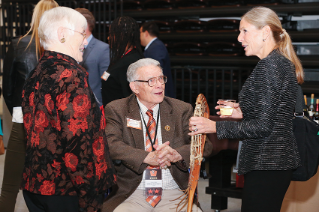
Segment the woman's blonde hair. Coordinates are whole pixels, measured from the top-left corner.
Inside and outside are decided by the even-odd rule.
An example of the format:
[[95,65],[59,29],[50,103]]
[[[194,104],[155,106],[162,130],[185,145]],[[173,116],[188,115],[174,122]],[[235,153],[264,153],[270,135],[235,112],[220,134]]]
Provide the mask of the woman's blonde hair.
[[44,12],[51,9],[59,6],[57,2],[53,0],[40,0],[35,7],[34,10],[32,17],[30,30],[22,37],[21,36],[20,40],[25,37],[32,32],[30,41],[27,47],[28,49],[34,38],[35,42],[36,48],[36,53],[37,57],[43,53],[43,49],[40,44],[40,40],[38,34],[38,29],[40,21],[41,18]]
[[274,11],[268,8],[264,7],[255,7],[250,10],[241,18],[253,25],[258,29],[262,29],[263,27],[268,25],[272,31],[273,37],[277,45],[280,52],[295,65],[295,71],[297,80],[300,85],[304,82],[304,74],[303,69],[301,63],[294,50],[290,36],[282,26],[278,16]]

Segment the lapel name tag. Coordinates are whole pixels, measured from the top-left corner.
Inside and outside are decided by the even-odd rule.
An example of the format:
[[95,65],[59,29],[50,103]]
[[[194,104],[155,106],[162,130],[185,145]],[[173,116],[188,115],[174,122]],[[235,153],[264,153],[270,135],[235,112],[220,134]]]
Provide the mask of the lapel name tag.
[[127,127],[129,127],[141,130],[142,129],[141,126],[141,121],[139,120],[135,120],[128,118],[127,119]]
[[101,80],[102,78],[105,82],[109,77],[110,75],[106,70],[101,77]]

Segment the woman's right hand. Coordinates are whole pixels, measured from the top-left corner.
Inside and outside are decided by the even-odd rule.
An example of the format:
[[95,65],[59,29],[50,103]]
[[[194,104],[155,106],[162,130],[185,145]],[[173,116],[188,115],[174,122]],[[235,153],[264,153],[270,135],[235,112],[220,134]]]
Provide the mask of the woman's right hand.
[[[218,101],[217,104],[221,104],[222,102],[222,104],[230,106],[234,108],[232,114],[233,115],[221,115],[219,110],[218,112],[217,113],[220,117],[221,118],[230,118],[241,119],[243,118],[243,114],[239,105],[239,103],[235,103],[223,101]],[[219,105],[218,105],[214,108],[216,109],[220,109]]]

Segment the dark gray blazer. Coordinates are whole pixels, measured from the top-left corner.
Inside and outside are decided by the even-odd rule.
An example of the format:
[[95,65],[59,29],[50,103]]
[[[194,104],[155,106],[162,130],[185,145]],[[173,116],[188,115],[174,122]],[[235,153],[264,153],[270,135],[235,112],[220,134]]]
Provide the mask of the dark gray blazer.
[[[122,160],[121,164],[116,166],[117,176],[117,189],[114,189],[103,206],[103,212],[111,212],[134,192],[142,180],[143,172],[147,165],[142,162],[149,152],[145,151],[144,143],[143,130],[132,128],[126,126],[126,118],[129,118],[141,121],[138,103],[134,94],[129,97],[113,101],[105,106],[105,114],[107,123],[105,128],[111,156],[112,160]],[[192,105],[173,98],[165,97],[164,100],[160,105],[160,112],[162,136],[162,141],[170,141],[170,146],[179,152],[185,161],[185,164],[178,162],[174,164],[169,168],[174,179],[181,189],[186,189],[188,184],[188,170],[190,159],[190,140],[188,123],[190,118],[193,114]],[[212,144],[206,141],[204,156],[208,156],[212,151]],[[164,129],[166,125],[170,126],[169,130]]]
[[79,64],[81,65],[86,69],[89,74],[88,78],[89,82],[89,86],[90,86],[98,101],[100,106],[102,105],[102,93],[101,88],[102,86],[101,77],[103,74],[108,68],[110,61],[109,45],[93,37],[92,38],[85,50],[83,56],[83,61]]
[[243,139],[243,145],[240,153],[239,166],[239,174],[244,174],[253,170],[291,170],[300,166],[300,158],[295,138],[293,132],[292,121],[297,95],[297,83],[294,65],[287,58],[280,54],[278,50],[274,50],[265,58],[259,61],[252,73],[246,81],[239,95],[239,103],[244,117],[241,122],[233,122],[229,121],[217,122],[217,136],[219,139],[228,138],[234,138]]

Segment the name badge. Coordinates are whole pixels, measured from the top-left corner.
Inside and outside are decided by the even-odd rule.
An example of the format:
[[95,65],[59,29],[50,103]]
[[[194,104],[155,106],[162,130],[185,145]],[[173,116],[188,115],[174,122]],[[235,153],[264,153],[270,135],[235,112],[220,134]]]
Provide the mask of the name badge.
[[110,75],[106,70],[101,77],[101,80],[102,78],[105,82],[107,80]]
[[152,196],[156,195],[157,196],[161,196],[162,194],[162,170],[158,167],[154,168],[148,167],[145,171],[145,192],[146,196]]
[[143,129],[141,127],[141,121],[139,120],[135,120],[128,118],[127,119],[127,127],[135,128],[136,129],[141,129],[139,130]]

